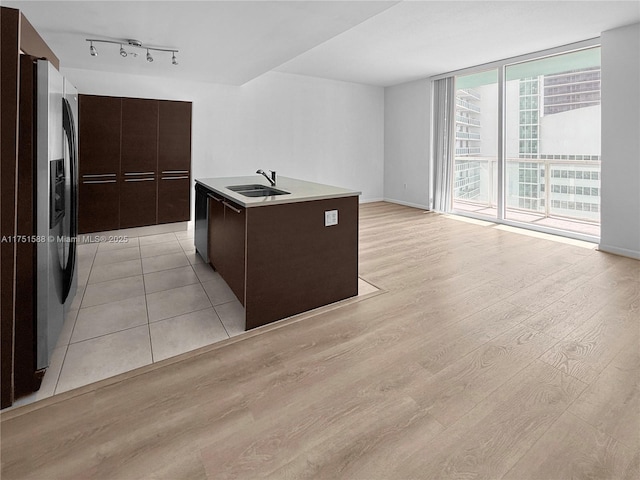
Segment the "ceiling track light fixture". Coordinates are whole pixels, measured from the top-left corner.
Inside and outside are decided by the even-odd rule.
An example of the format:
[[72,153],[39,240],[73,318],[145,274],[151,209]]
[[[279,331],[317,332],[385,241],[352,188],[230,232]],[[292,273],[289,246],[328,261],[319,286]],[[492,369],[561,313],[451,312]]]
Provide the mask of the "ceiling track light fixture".
[[[172,65],[179,65],[175,55],[180,51],[173,48],[165,48],[153,47],[144,45],[138,40],[131,39],[121,40],[86,39],[87,42],[90,42],[90,54],[95,57],[99,54],[93,44],[94,42],[99,43],[115,44],[120,46],[119,54],[124,58],[128,56],[128,54],[124,47],[125,44],[126,46],[146,50],[146,60],[150,63],[154,61],[154,59],[150,52],[169,52],[172,54],[171,61]],[[133,52],[129,52],[133,57],[137,57],[137,54]]]

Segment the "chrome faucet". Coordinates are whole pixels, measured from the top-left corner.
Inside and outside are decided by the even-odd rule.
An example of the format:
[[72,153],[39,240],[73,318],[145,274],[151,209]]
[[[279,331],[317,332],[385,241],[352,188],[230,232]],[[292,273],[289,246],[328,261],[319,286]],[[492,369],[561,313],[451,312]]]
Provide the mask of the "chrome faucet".
[[270,182],[271,186],[275,186],[276,184],[276,172],[274,171],[270,171],[271,173],[271,177],[268,176],[262,169],[259,169],[255,172],[264,176]]

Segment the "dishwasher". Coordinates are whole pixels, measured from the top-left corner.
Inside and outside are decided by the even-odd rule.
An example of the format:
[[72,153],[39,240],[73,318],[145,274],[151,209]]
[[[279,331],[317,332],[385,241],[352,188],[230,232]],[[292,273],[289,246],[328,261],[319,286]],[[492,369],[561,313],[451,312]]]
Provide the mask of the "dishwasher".
[[195,200],[195,228],[194,241],[196,250],[206,263],[209,263],[207,243],[208,243],[208,189],[196,183],[195,188],[196,197]]

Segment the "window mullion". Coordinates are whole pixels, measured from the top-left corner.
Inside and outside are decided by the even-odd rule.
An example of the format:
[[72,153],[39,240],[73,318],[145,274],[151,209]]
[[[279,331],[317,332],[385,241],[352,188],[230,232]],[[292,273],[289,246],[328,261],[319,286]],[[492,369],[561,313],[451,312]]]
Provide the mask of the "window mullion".
[[505,182],[506,160],[506,134],[505,127],[506,123],[505,112],[506,97],[505,90],[505,66],[501,65],[498,69],[498,145],[497,174],[497,219],[502,221],[505,217]]

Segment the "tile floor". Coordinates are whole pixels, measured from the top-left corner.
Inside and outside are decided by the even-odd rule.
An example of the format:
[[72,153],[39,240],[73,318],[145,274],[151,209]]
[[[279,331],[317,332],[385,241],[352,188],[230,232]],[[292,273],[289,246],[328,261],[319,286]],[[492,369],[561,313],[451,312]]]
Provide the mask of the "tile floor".
[[[172,224],[181,230],[158,233],[158,226],[117,232],[128,240],[121,243],[87,243],[78,245],[78,289],[65,320],[62,332],[39,391],[17,400],[13,406],[20,406],[223,340],[244,332],[244,309],[222,278],[196,252],[193,243],[193,231],[185,224]],[[359,295],[365,295],[378,289],[359,279]]]

